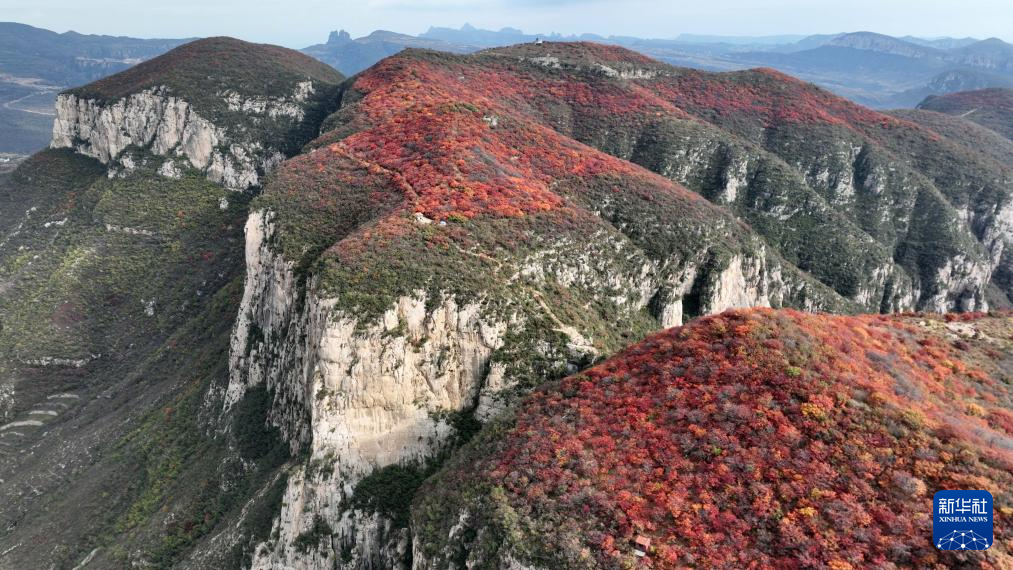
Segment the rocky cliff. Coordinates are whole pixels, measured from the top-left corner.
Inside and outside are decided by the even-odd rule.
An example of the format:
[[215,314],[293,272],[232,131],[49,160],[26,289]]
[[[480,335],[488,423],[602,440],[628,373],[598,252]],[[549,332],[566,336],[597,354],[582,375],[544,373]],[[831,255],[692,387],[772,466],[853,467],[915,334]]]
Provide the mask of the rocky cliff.
[[[605,251],[543,250],[515,265],[508,260],[495,273],[532,281],[507,288],[509,309],[495,292],[418,289],[394,299],[384,312],[371,319],[342,304],[341,296],[322,288],[322,277],[314,276],[299,284],[292,265],[267,245],[279,239],[271,210],[253,212],[247,225],[247,280],[231,350],[232,374],[225,401],[225,415],[250,387],[263,383],[274,398],[268,420],[281,428],[293,451],[306,453],[306,461],[290,473],[283,507],[271,540],[257,547],[253,568],[325,568],[336,564],[373,568],[410,567],[410,533],[398,517],[363,499],[362,480],[389,467],[406,466],[422,474],[464,438],[463,428],[495,417],[534,382],[580,368],[617,346],[621,337],[682,321],[685,297],[697,287],[693,311],[711,312],[729,307],[782,304],[790,293],[779,267],[770,268],[761,248],[758,256],[732,256],[720,265],[701,268],[690,266],[662,280],[660,264],[641,258],[637,263],[593,268]],[[565,313],[572,309],[551,296],[558,287],[573,288],[566,293],[608,303],[602,296],[634,288],[633,295],[611,305],[616,312],[570,320]],[[610,317],[634,330],[606,331]],[[658,315],[650,317],[652,300]]]
[[[155,155],[167,158],[158,169],[159,174],[170,177],[179,177],[182,164],[204,172],[211,181],[240,190],[260,185],[260,178],[285,158],[277,149],[264,149],[260,144],[232,142],[226,132],[192,110],[190,104],[184,100],[165,95],[160,88],[131,95],[110,105],[68,94],[59,95],[56,105],[57,115],[54,125],[52,148],[71,148],[83,154],[94,157],[116,169],[111,174],[132,170],[136,165],[130,157],[123,157],[124,151],[131,147],[149,149]],[[287,115],[296,120],[302,119],[300,109],[292,102]]]
[[[276,60],[293,56],[277,52],[273,46],[256,46],[226,39],[214,39],[188,44],[155,61],[144,63],[122,74],[61,94],[57,99],[51,148],[71,148],[111,166],[112,173],[135,169],[135,161],[123,153],[129,149],[143,149],[166,159],[157,171],[164,176],[178,177],[183,166],[203,171],[211,181],[239,190],[261,185],[263,176],[299,147],[295,143],[308,133],[312,134],[333,99],[341,75],[307,58],[279,68],[271,65]],[[209,58],[233,59],[241,57],[248,60],[265,73],[261,83],[245,83],[242,77],[230,77],[230,67],[216,79],[220,88],[208,93],[207,79],[197,75],[210,66]],[[243,76],[258,71],[245,65],[240,69]]]
[[[479,55],[483,68],[503,69],[510,79],[495,90],[496,97],[526,110],[549,126],[576,139],[671,178],[736,212],[794,263],[846,297],[871,310],[925,309],[939,311],[985,309],[992,274],[1006,271],[1007,262],[1000,260],[1009,238],[1002,212],[1011,207],[1010,170],[980,150],[957,149],[945,136],[922,126],[868,110],[772,70],[713,74],[658,64],[621,50],[603,53],[556,43],[495,49]],[[481,90],[489,71],[469,75],[467,64],[459,65],[459,82]],[[627,81],[601,69],[600,65],[624,71]],[[556,62],[552,67],[537,62],[547,56]]]
[[[382,68],[361,77],[310,151],[282,165],[255,203],[247,227],[245,292],[231,346],[231,380],[224,398],[223,417],[255,387],[265,386],[273,401],[268,417],[305,461],[290,473],[284,503],[271,538],[255,548],[254,568],[411,567],[411,537],[404,514],[415,486],[482,422],[496,417],[536,384],[579,369],[654,329],[681,324],[685,318],[743,306],[793,306],[814,310],[846,310],[854,305],[783,259],[746,226],[706,200],[664,178],[570,140],[527,117],[490,102],[464,103],[440,85],[411,83]],[[396,72],[418,73],[409,60],[391,62]]]

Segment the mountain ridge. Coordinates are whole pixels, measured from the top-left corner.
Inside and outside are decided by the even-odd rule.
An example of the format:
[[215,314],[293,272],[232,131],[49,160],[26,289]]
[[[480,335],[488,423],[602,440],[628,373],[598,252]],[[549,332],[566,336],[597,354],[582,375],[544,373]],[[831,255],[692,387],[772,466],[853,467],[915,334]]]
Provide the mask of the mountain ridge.
[[[191,166],[206,171],[212,180],[240,190],[256,186],[274,166],[300,149],[302,143],[315,135],[318,124],[327,113],[343,77],[331,67],[294,50],[226,38],[210,38],[183,45],[155,59],[83,87],[68,90],[58,95],[51,147],[70,148],[126,170],[134,168],[134,159],[122,154],[134,147],[153,149],[155,155],[180,157]],[[179,166],[171,158],[161,165],[164,176],[178,176]]]
[[1013,115],[1013,89],[1005,88],[991,88],[973,91],[965,91],[942,96],[928,97],[918,105],[919,109],[936,111],[959,116],[993,130],[1007,138],[1013,138],[1013,125],[1010,120]]
[[182,39],[164,39],[141,40],[133,38],[85,35],[69,32],[61,34],[17,23],[0,22],[0,130],[5,134],[0,140],[0,152],[30,153],[44,147],[50,135],[54,98],[59,90],[98,79],[160,54],[187,41]]

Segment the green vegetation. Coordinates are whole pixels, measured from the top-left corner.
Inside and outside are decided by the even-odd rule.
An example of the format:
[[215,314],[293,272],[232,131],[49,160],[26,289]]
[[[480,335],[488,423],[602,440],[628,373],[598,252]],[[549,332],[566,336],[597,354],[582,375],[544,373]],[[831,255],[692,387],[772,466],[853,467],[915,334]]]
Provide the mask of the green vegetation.
[[992,88],[979,90],[954,93],[942,96],[929,97],[918,105],[919,109],[934,111],[954,115],[958,115],[993,131],[1009,139],[1013,139],[1013,89],[1003,88]]
[[241,532],[245,540],[234,545],[230,552],[225,564],[226,568],[242,569],[250,566],[255,546],[270,539],[274,520],[281,510],[288,480],[286,472],[282,470],[269,485],[261,496],[254,499],[251,506],[241,524]]
[[[827,536],[815,559],[838,547],[855,563],[884,559],[910,564],[903,543],[834,541],[831,530],[855,522],[844,497],[839,511],[821,512],[811,499],[864,485],[897,510],[905,505],[873,474],[887,471],[914,493],[936,468],[918,449],[961,457],[960,441],[984,432],[950,426],[951,434],[924,431],[945,421],[922,403],[960,382],[1002,400],[1001,385],[961,368],[958,346],[919,345],[904,325],[888,330],[872,316],[851,320],[760,312],[708,318],[662,336],[648,336],[677,313],[689,319],[731,304],[760,302],[831,311],[897,309],[914,290],[953,303],[975,303],[985,284],[936,279],[956,259],[983,268],[992,214],[1009,199],[1005,166],[898,119],[868,111],[769,71],[715,74],[674,70],[619,49],[584,45],[529,46],[465,57],[414,51],[389,59],[348,83],[294,52],[218,38],[193,44],[75,93],[108,101],[161,85],[225,128],[293,154],[314,134],[343,88],[342,105],[307,151],[278,167],[259,196],[225,191],[191,170],[176,180],[155,175],[159,160],[142,149],[127,149],[138,169],[109,178],[99,164],[66,152],[47,151],[26,162],[0,189],[0,233],[0,354],[12,355],[9,365],[40,376],[43,358],[81,359],[79,387],[118,385],[132,398],[108,404],[118,423],[100,459],[108,501],[78,546],[106,548],[112,564],[170,568],[221,528],[239,529],[239,543],[215,563],[244,565],[257,542],[270,539],[271,520],[283,502],[290,448],[268,421],[276,394],[256,385],[222,418],[230,332],[242,293],[243,224],[251,208],[263,213],[276,230],[267,244],[295,269],[297,310],[311,293],[334,301],[334,318],[354,318],[361,330],[376,324],[400,297],[421,297],[430,312],[447,302],[478,307],[479,335],[496,339],[488,371],[506,374],[501,404],[520,414],[483,427],[472,412],[433,412],[456,433],[429,461],[385,466],[358,481],[350,505],[419,531],[425,553],[464,567],[502,549],[541,566],[570,568],[631,563],[626,546],[634,533],[658,531],[658,560],[692,566],[707,555],[682,542],[670,521],[695,517],[733,553],[756,551],[756,559],[802,548],[799,536]],[[247,97],[285,98],[306,78],[320,83],[301,122],[263,120],[227,108],[225,90]],[[979,430],[1004,430],[1008,419],[992,400],[968,396],[967,415]],[[320,515],[292,546],[304,554],[328,544],[335,530]],[[995,452],[982,449],[976,460],[958,464],[961,476],[999,479]],[[304,340],[284,326],[270,337],[255,323],[244,348]],[[648,81],[612,78],[594,63],[662,73]],[[846,478],[815,490],[801,488],[847,457]],[[309,479],[335,471],[332,453],[303,462]],[[560,49],[560,69],[503,56],[540,54]],[[673,481],[696,485],[701,505],[686,504]],[[896,529],[879,519],[876,533],[913,532],[910,512]],[[858,457],[844,433],[857,435],[874,456]],[[907,357],[896,363],[876,342],[890,342]],[[749,516],[761,517],[762,536],[741,529]],[[409,327],[402,317],[385,334],[403,336]],[[475,517],[448,544],[463,512]],[[747,496],[763,504],[751,511],[738,502]],[[647,337],[616,359],[591,365]],[[743,481],[762,481],[767,488],[736,488]],[[67,552],[58,561],[65,566],[82,552]]]
[[232,415],[232,427],[240,456],[248,461],[261,462],[277,465],[280,460],[267,457],[270,453],[287,457],[288,453],[287,444],[281,440],[279,429],[267,424],[266,419],[272,403],[271,395],[262,383],[248,389],[241,400],[237,403]]
[[466,444],[483,429],[483,424],[475,417],[473,409],[451,412],[439,412],[433,414],[434,419],[442,420],[455,429],[454,434],[447,446],[437,456],[422,463],[395,464],[376,469],[357,483],[350,503],[352,508],[384,514],[397,528],[407,528],[410,520],[410,507],[424,481],[433,475],[456,451],[459,447]]
[[408,523],[411,503],[418,489],[433,470],[414,465],[390,465],[373,471],[356,485],[351,505],[354,508],[382,513],[392,521],[399,528],[407,527]]
[[[12,290],[0,300],[0,321],[5,324],[0,336],[0,350],[22,355],[22,360],[54,355],[63,358],[87,358],[91,355],[108,354],[130,344],[140,331],[164,337],[186,320],[195,295],[211,294],[224,282],[220,270],[240,248],[242,221],[248,197],[222,189],[192,171],[178,181],[157,176],[144,168],[124,178],[107,179],[90,160],[86,168],[78,169],[83,160],[65,151],[48,151],[27,162],[12,178],[12,198],[27,199],[21,192],[35,193],[35,210],[28,215],[20,208],[4,215],[23,216],[26,226],[8,245],[0,260],[0,278],[12,280]],[[230,204],[223,210],[218,205],[223,198]],[[103,307],[103,311],[90,314],[88,308]]]
[[[60,390],[79,396],[84,413],[74,412],[75,430],[67,436],[67,479],[45,489],[45,502],[22,500],[9,509],[31,509],[34,528],[45,528],[54,548],[49,558],[54,567],[72,567],[97,547],[101,566],[176,567],[198,544],[223,528],[239,529],[238,544],[230,550],[209,553],[222,567],[238,568],[248,563],[255,544],[268,538],[285,489],[288,446],[266,422],[271,395],[255,387],[235,406],[235,417],[220,419],[222,384],[228,381],[229,338],[242,293],[243,229],[252,195],[223,189],[193,170],[174,180],[155,173],[164,160],[143,149],[126,149],[137,168],[110,177],[100,163],[65,150],[47,150],[30,158],[0,184],[0,350],[5,381],[13,379],[22,406]],[[169,57],[94,87],[96,97],[118,98],[148,86],[166,86],[170,94],[189,96],[205,116],[258,144],[294,153],[312,136],[333,102],[340,76],[321,64],[279,48],[258,49],[225,40],[225,60],[213,57],[198,44],[183,61]],[[219,87],[229,83],[241,97],[293,98],[297,83],[313,79],[315,90],[301,106],[306,113],[303,121],[260,119],[228,110]],[[244,64],[260,65],[229,75],[229,63]],[[65,523],[52,528],[52,512],[66,517]],[[74,364],[42,367],[52,359]]]
[[[88,510],[91,521],[75,523],[89,534],[75,542],[83,552],[69,550],[59,555],[76,564],[93,547],[102,547],[117,564],[141,554],[151,567],[170,568],[199,541],[253,500],[242,529],[249,540],[262,540],[279,505],[285,479],[276,474],[288,457],[288,446],[263,424],[267,397],[256,389],[236,407],[245,420],[237,423],[236,444],[243,458],[230,451],[227,441],[208,436],[203,407],[210,387],[227,379],[229,337],[242,292],[242,228],[249,196],[219,188],[193,172],[176,181],[155,175],[142,153],[135,153],[141,168],[124,178],[107,179],[100,164],[67,151],[44,151],[25,162],[0,191],[0,216],[5,227],[22,227],[0,247],[0,280],[8,289],[0,299],[0,350],[29,362],[34,357],[97,358],[76,376],[81,385],[109,383],[115,377],[137,385],[136,419],[123,418],[121,434],[108,443],[109,452],[94,469],[109,469],[102,486],[101,505]],[[256,460],[252,470],[241,458]],[[238,552],[244,556],[252,546],[244,545]],[[52,501],[66,500],[54,493]]]
[[71,90],[70,93],[89,98],[115,100],[149,88],[164,86],[203,110],[220,107],[223,92],[232,91],[249,96],[275,97],[290,96],[295,84],[309,79],[335,84],[341,82],[342,76],[330,66],[290,49],[264,44],[254,44],[227,37],[218,37],[193,41],[120,73]]
[[324,518],[317,514],[314,518],[314,523],[312,527],[299,535],[294,539],[293,544],[297,551],[305,553],[317,548],[321,542],[328,539],[334,532]]

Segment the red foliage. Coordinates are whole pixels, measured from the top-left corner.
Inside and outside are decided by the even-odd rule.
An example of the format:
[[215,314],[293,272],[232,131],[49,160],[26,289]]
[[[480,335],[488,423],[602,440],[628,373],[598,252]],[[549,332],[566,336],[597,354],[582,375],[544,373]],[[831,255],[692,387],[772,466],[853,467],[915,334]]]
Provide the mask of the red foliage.
[[[998,497],[1013,486],[1013,458],[1009,387],[977,367],[978,361],[911,319],[878,316],[830,317],[787,311],[754,310],[725,313],[656,335],[603,364],[529,398],[498,453],[481,466],[485,479],[504,487],[519,512],[579,516],[587,545],[607,568],[617,564],[636,534],[654,539],[647,565],[669,569],[706,562],[706,567],[865,568],[894,564],[924,568],[946,562],[930,543],[931,493],[944,488],[985,488]],[[1008,534],[1011,521],[999,515],[995,536]]]
[[[575,120],[587,120],[601,128],[618,121],[626,128],[662,117],[688,120],[745,117],[765,127],[788,122],[887,128],[901,124],[899,120],[859,106],[770,69],[734,74],[713,74],[685,70],[676,73],[643,56],[616,46],[553,43],[549,46],[516,46],[496,56],[485,56],[478,66],[465,59],[411,52],[382,61],[358,78],[353,88],[363,96],[355,104],[354,135],[341,128],[317,143],[389,175],[405,194],[413,210],[438,219],[479,215],[516,216],[560,207],[564,201],[552,191],[553,182],[565,177],[640,171],[628,163],[593,150],[562,135],[578,128],[557,116],[561,105],[571,109]],[[661,75],[648,79],[617,81],[603,72],[585,73],[578,70],[608,64],[635,65]],[[577,73],[556,73],[538,64],[520,64],[510,55],[532,60],[547,55],[577,67]]]
[[1007,113],[1013,111],[1013,89],[1003,88],[989,88],[979,90],[958,92],[930,98],[923,104],[924,108],[950,113],[968,111],[974,109],[996,109]]
[[764,127],[775,127],[781,124],[810,124],[837,125],[854,128],[907,126],[917,128],[914,124],[866,108],[787,75],[771,69],[758,69],[752,71],[718,74],[687,70],[673,77],[650,82],[650,88],[675,105],[689,112],[719,119],[738,116],[757,121]]
[[[566,198],[555,190],[564,183],[611,176],[631,182],[616,191],[676,195],[685,200],[700,200],[700,196],[630,163],[576,142],[570,135],[598,144],[598,139],[616,141],[657,120],[740,121],[767,128],[787,121],[871,129],[900,125],[899,120],[862,108],[814,87],[769,70],[718,75],[670,68],[623,48],[590,44],[553,44],[527,45],[462,57],[410,50],[376,64],[357,78],[340,113],[342,124],[313,143],[317,150],[310,158],[296,158],[281,169],[278,177],[290,179],[285,191],[305,191],[300,176],[310,182],[322,205],[334,203],[321,186],[329,176],[333,185],[345,185],[349,178],[372,180],[366,185],[397,193],[399,204],[385,213],[401,220],[374,221],[386,236],[407,232],[409,214],[420,213],[437,221],[467,219],[479,216],[514,217],[555,210],[568,216]],[[365,242],[345,235],[342,251],[362,250]],[[546,54],[564,63],[565,71],[556,69]],[[616,69],[638,79],[617,79]],[[341,173],[350,167],[356,174]]]
[[[621,160],[573,141],[516,109],[530,105],[524,103],[537,89],[523,77],[499,70],[443,62],[439,65],[407,56],[385,60],[361,76],[353,87],[364,95],[356,106],[358,124],[364,127],[350,136],[340,132],[321,138],[331,153],[356,160],[363,167],[387,176],[403,192],[412,210],[440,220],[456,217],[470,218],[478,215],[515,216],[562,207],[563,199],[551,190],[554,183],[562,178],[595,176],[607,173],[641,176],[670,191],[685,193],[684,189]],[[571,98],[587,105],[612,109],[622,104],[617,93],[596,91],[586,85],[564,83],[555,86],[562,90],[549,95]]]

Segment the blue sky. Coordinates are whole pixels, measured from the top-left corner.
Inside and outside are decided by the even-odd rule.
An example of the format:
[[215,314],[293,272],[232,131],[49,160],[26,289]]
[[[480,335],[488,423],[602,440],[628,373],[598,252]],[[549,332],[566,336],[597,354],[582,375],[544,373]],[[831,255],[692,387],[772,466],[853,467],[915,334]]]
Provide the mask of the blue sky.
[[868,30],[895,35],[1000,37],[1013,40],[1013,2],[1009,0],[616,0],[354,0],[32,0],[0,0],[0,19],[20,22],[55,30],[146,37],[177,37],[229,35],[244,39],[300,47],[324,41],[329,30],[343,28],[358,37],[378,28],[416,34],[433,25],[457,27],[466,22],[485,28],[516,27],[531,33],[594,33],[668,38],[683,33],[741,35],[804,34]]

